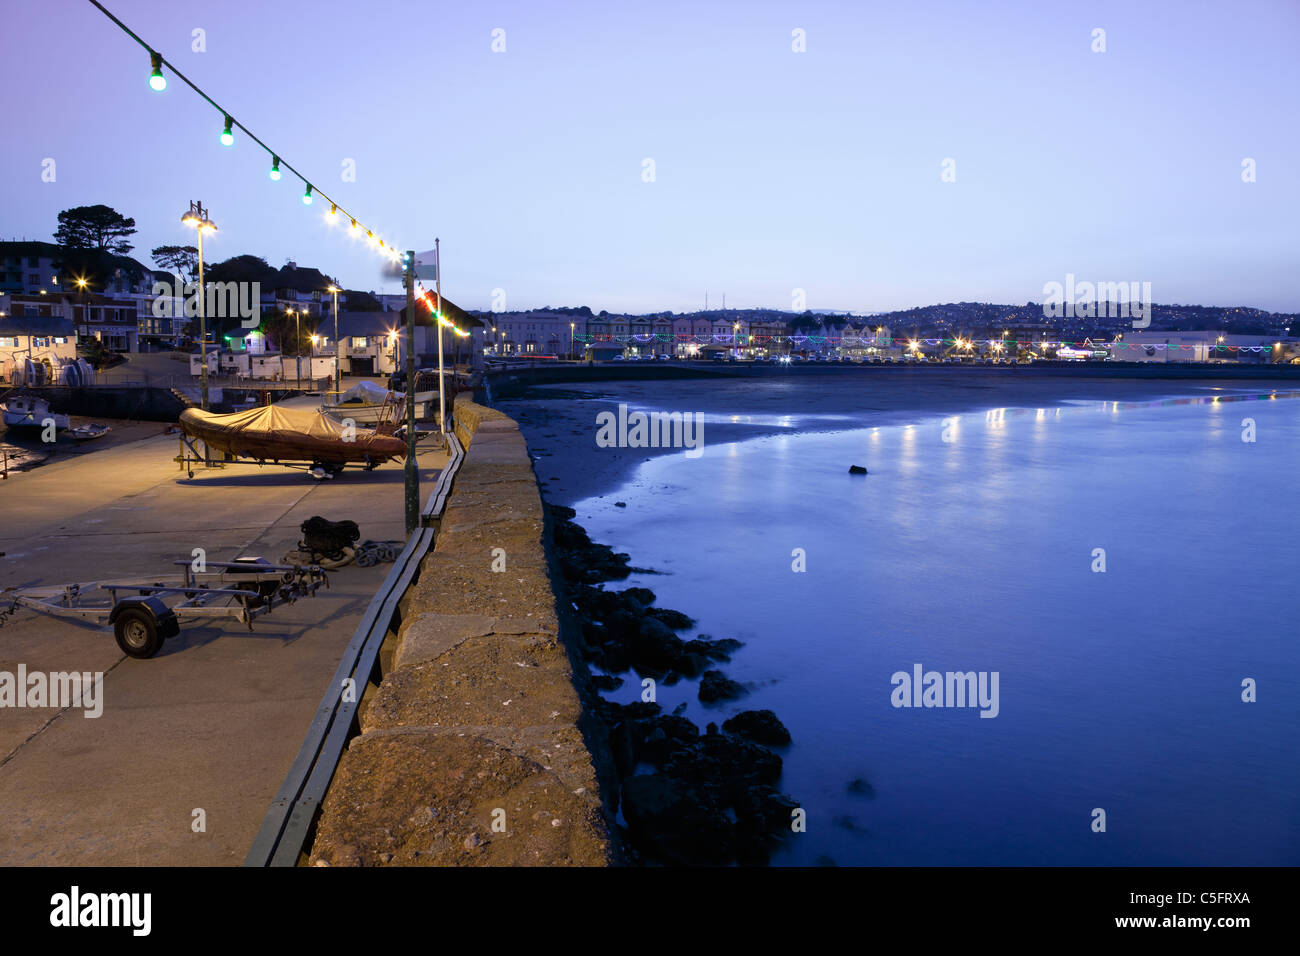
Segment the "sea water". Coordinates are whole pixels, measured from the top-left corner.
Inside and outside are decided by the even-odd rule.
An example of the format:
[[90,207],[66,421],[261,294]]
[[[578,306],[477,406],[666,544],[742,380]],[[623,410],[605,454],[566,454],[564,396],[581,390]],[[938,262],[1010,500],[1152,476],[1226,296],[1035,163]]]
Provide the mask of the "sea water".
[[[682,701],[700,726],[744,709],[771,708],[793,734],[781,785],[807,812],[807,832],[791,835],[773,864],[982,865],[1294,865],[1300,862],[1300,500],[1300,402],[1292,393],[1202,399],[995,409],[894,426],[708,444],[698,459],[678,454],[649,460],[617,494],[577,503],[578,518],[595,538],[631,554],[631,564],[664,572],[629,579],[700,621],[697,631],[746,642],[723,671],[751,690],[743,700],[709,708],[698,702],[694,680],[655,689],[666,712]],[[978,707],[899,707],[896,676],[931,671],[997,675],[997,713],[983,718]],[[636,700],[642,685],[632,679],[613,697]]]

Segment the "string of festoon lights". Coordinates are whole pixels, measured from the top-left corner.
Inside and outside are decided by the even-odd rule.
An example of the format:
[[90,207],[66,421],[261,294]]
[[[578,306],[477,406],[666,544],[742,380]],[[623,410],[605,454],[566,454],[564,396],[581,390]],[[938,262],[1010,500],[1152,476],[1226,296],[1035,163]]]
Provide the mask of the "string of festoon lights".
[[463,338],[468,337],[472,334],[461,329],[453,322],[447,319],[442,313],[440,298],[436,292],[426,288],[417,278],[416,283],[416,299],[424,302],[426,306],[436,318],[440,325],[450,329],[458,336]]
[[[766,335],[765,334],[734,333],[640,333],[622,334],[600,333],[574,334],[574,341],[587,342],[648,343],[654,341],[693,344],[790,342],[796,344],[810,343],[815,345],[880,347],[899,346],[915,350],[925,347],[953,347],[969,349],[987,345],[995,350],[1012,346],[1023,349],[1084,348],[1147,349],[1194,352],[1207,347],[1199,345],[1182,345],[1175,343],[1142,343],[997,339],[982,340],[926,338],[878,338],[869,336]],[[1229,351],[1262,352],[1278,346],[1265,345],[1255,346],[1217,345],[1208,346],[1213,351]]]
[[[298,178],[304,187],[300,202],[310,207],[317,197],[329,206],[328,223],[348,222],[349,235],[364,239],[371,248],[406,270],[412,267],[395,244],[376,235],[374,231],[332,197],[328,195],[242,123],[191,80],[97,0],[88,0],[149,54],[151,71],[148,80],[149,87],[156,92],[166,91],[168,84],[164,68],[192,89],[220,115],[223,123],[218,139],[222,146],[231,147],[235,144],[235,130],[239,130],[266,153],[269,160],[268,178],[278,183],[287,172]],[[439,314],[439,319],[445,324],[451,324]]]

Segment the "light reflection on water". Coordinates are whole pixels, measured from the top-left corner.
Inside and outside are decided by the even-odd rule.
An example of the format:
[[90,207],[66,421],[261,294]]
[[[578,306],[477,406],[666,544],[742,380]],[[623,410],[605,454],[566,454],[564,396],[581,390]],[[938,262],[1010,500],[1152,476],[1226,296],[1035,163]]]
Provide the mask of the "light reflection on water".
[[[633,564],[669,572],[632,580],[700,621],[700,630],[748,642],[724,670],[753,689],[744,701],[712,709],[698,703],[693,682],[659,689],[666,712],[682,701],[699,724],[748,708],[772,708],[792,731],[783,786],[809,813],[809,832],[795,837],[776,863],[949,864],[1293,865],[1300,862],[1300,662],[1294,580],[1297,530],[1294,477],[1300,458],[1300,405],[1296,392],[1137,403],[1092,402],[1051,409],[998,409],[899,426],[774,437],[707,447],[699,459],[671,456],[648,461],[618,494],[577,504],[579,519],[595,538],[631,554]],[[935,670],[999,671],[1002,712],[990,721],[973,710],[892,708],[890,675],[916,663]],[[1259,681],[1259,703],[1241,703],[1241,681]],[[860,776],[872,784],[873,798],[849,794],[847,784]],[[1091,812],[1106,809],[1108,832],[1091,833]],[[807,573],[791,572],[793,549],[806,551]],[[1105,548],[1106,573],[1091,572],[1096,548]],[[1255,421],[1256,442],[1242,441],[1245,418]],[[866,478],[846,474],[851,463],[868,466]],[[641,688],[631,680],[619,697],[630,700]]]

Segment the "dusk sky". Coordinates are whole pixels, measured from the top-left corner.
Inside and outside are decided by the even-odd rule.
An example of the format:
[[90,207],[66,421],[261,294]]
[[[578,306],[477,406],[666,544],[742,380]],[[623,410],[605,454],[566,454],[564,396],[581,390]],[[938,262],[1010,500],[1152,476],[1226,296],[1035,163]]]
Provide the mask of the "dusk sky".
[[[1043,285],[1072,273],[1082,281],[1150,281],[1154,300],[1298,311],[1300,4],[1293,2],[939,3],[482,3],[106,0],[106,6],[277,152],[381,235],[422,251],[441,237],[446,295],[467,308],[487,308],[499,288],[509,309],[568,304],[615,311],[690,310],[710,305],[792,307],[792,290],[805,289],[807,308],[866,312],[961,300],[1013,303],[1043,299]],[[7,146],[0,154],[0,237],[51,240],[60,209],[102,202],[137,220],[134,256],[147,263],[152,246],[194,241],[178,220],[192,198],[204,201],[221,230],[206,246],[209,262],[244,252],[319,268],[352,288],[399,292],[397,280],[380,278],[380,258],[323,223],[328,203],[303,206],[297,179],[268,180],[269,157],[245,136],[220,146],[221,116],[173,75],[164,93],[150,91],[147,53],[86,0],[6,4],[0,73],[10,94]],[[1257,182],[1242,182],[1242,160],[1255,160]],[[193,29],[205,30],[206,52],[191,52]],[[956,182],[941,181],[943,160],[955,159]],[[1105,29],[1105,53],[1092,52],[1094,28]],[[806,31],[806,53],[792,51],[794,29]],[[55,182],[42,182],[43,160],[55,160]],[[355,160],[355,182],[341,181],[344,160]],[[496,28],[505,31],[505,53],[491,50]],[[643,160],[654,160],[654,182],[643,182]]]

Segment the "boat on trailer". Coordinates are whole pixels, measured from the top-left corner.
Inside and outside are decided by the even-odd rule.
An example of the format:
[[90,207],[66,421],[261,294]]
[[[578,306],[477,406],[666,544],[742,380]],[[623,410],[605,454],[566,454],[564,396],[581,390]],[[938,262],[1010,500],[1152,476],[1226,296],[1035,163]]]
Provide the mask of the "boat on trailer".
[[371,470],[392,459],[406,457],[407,443],[396,435],[393,423],[382,423],[373,430],[342,424],[322,412],[270,405],[228,414],[216,414],[193,408],[186,409],[180,416],[180,426],[194,456],[183,461],[207,463],[211,461],[209,453],[200,454],[194,443],[201,440],[209,450],[215,450],[234,459],[250,459],[259,464],[272,464],[307,468],[319,476],[331,476],[342,471],[346,465],[357,464]]

